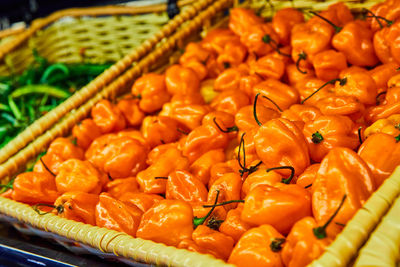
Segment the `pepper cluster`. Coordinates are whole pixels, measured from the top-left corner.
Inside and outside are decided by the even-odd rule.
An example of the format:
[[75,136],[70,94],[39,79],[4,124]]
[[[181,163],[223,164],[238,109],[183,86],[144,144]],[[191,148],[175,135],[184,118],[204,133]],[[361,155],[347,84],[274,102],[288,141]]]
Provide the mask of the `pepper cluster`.
[[20,132],[27,128],[32,123],[43,115],[51,110],[62,102],[77,90],[84,86],[110,66],[112,64],[92,64],[84,63],[68,64],[58,63],[50,64],[45,58],[40,56],[36,50],[32,50],[35,60],[22,74],[0,77],[0,148],[4,146]]
[[3,196],[31,204],[39,213],[52,212],[62,217],[127,233],[133,236],[196,252],[209,254],[238,266],[304,266],[319,257],[357,211],[400,163],[400,101],[399,47],[396,43],[400,36],[396,1],[386,1],[364,12],[364,20],[356,19],[343,3],[334,4],[305,22],[303,12],[290,8],[279,10],[270,23],[266,22],[249,9],[235,8],[230,11],[229,28],[211,30],[202,41],[188,44],[178,63],[169,67],[163,74],[149,73],[136,80],[130,94],[114,102],[102,100],[93,107],[90,116],[72,129],[72,138],[59,138],[53,141],[45,155],[38,160],[32,172],[22,173],[6,186]]

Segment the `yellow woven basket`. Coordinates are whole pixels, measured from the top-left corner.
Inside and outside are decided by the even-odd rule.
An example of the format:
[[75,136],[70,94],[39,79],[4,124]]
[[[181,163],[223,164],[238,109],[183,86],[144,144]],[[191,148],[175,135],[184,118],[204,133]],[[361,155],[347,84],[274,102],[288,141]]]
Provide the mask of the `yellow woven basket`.
[[18,34],[11,34],[14,32],[3,32],[4,36],[8,34],[13,39],[0,46],[0,76],[4,76],[10,71],[21,71],[33,60],[32,48],[36,48],[40,54],[52,61],[71,63],[84,62],[96,63],[119,60],[115,64],[57,107],[36,121],[0,150],[0,164],[6,160],[48,129],[57,122],[66,114],[82,104],[151,50],[158,43],[169,36],[184,22],[192,18],[213,0],[206,0],[198,1],[192,5],[187,5],[194,0],[186,0],[177,4],[185,5],[180,15],[169,21],[165,12],[167,5],[156,5],[144,7],[132,7],[114,6],[79,9],[70,9],[57,12],[44,19],[35,20],[30,27]]
[[[131,237],[125,234],[72,221],[63,219],[51,214],[39,216],[27,205],[0,197],[0,213],[6,215],[8,219],[14,218],[27,227],[43,230],[52,233],[52,238],[61,239],[66,238],[73,242],[78,242],[98,250],[91,250],[95,254],[101,253],[116,254],[121,261],[125,258],[156,265],[189,266],[230,266],[209,256],[165,246],[149,241]],[[124,94],[134,81],[142,72],[152,70],[156,65],[154,64],[168,59],[172,62],[177,58],[172,55],[175,48],[184,44],[185,40],[198,37],[201,30],[206,31],[213,25],[221,23],[224,19],[222,15],[225,10],[233,5],[233,0],[217,0],[193,19],[184,23],[180,30],[175,33],[163,42],[153,51],[86,102],[30,144],[10,159],[0,167],[0,179],[13,176],[40,152],[47,148],[50,142],[59,136],[68,135],[73,126],[88,115],[92,107],[100,100],[104,98],[113,99],[117,96]],[[310,266],[348,266],[356,255],[380,220],[387,212],[394,201],[400,195],[400,168],[398,168],[369,199],[366,203],[347,224],[343,231],[320,258],[314,261]],[[371,6],[375,1],[365,1],[361,4],[349,0],[349,6],[358,8]],[[278,9],[285,6],[291,6],[292,2],[276,1],[270,1],[274,8]],[[261,10],[259,3],[250,1],[243,4],[257,9],[263,14],[269,14],[270,11]],[[293,3],[295,7],[309,8],[311,2],[302,1]],[[323,8],[332,3],[323,2],[312,5],[314,9]]]

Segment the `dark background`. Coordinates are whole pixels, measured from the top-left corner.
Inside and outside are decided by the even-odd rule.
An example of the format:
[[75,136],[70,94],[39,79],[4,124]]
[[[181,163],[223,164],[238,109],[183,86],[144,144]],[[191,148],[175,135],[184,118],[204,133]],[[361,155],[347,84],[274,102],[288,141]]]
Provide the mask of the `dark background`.
[[130,2],[133,0],[0,0],[0,30],[10,27],[12,23],[24,21],[28,24],[34,19],[39,17],[43,17],[48,15],[57,10],[62,9],[73,7],[83,7],[116,4]]

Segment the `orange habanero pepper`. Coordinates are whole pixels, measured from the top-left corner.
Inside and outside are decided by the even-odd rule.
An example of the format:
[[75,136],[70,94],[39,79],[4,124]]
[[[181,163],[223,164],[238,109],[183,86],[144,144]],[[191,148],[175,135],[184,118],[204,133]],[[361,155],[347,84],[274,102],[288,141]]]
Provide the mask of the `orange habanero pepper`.
[[[364,160],[353,151],[347,148],[342,148],[336,147],[329,152],[322,161],[312,186],[313,188],[312,202],[313,214],[318,223],[325,223],[337,208],[343,196],[346,195],[348,199],[340,211],[335,218],[335,222],[346,224],[356,212],[366,201],[375,190],[375,186],[373,174]],[[328,236],[333,237],[341,230],[341,226],[336,224],[332,224],[327,228]]]
[[139,106],[139,100],[137,99],[129,98],[125,98],[118,101],[117,106],[120,110],[125,118],[128,126],[139,126],[142,122],[145,115],[144,113]]
[[241,36],[247,31],[250,26],[259,24],[263,23],[263,22],[262,18],[261,18],[255,14],[253,10],[249,9],[241,8],[234,8],[230,10],[229,23],[229,29],[232,31],[237,35]]
[[340,71],[347,68],[346,56],[342,52],[338,52],[334,50],[326,50],[321,52],[320,52],[315,55],[312,63],[314,67],[316,76],[320,79],[326,81],[338,78]]
[[285,45],[291,44],[290,43],[290,41],[291,31],[294,25],[300,23],[304,22],[304,17],[303,13],[298,10],[294,8],[285,8],[278,10],[275,14],[272,19],[272,25],[274,30],[278,35],[281,43]]
[[166,70],[165,75],[165,81],[168,93],[175,95],[190,95],[196,92],[200,89],[200,80],[195,72],[190,68],[186,68],[182,66],[178,65],[172,65]]
[[162,144],[174,142],[178,140],[181,135],[180,130],[184,131],[176,120],[170,117],[162,116],[147,116],[143,121],[141,128],[142,133],[148,144],[152,148]]
[[104,99],[101,100],[92,108],[91,113],[92,118],[95,123],[100,129],[102,133],[119,132],[117,131],[123,130],[126,126],[126,122],[124,117],[122,113],[118,107],[110,102],[109,100]]
[[96,225],[100,227],[104,227],[113,230],[124,232],[134,237],[136,236],[136,232],[140,223],[143,212],[137,207],[128,203],[123,202],[113,198],[106,193],[101,193],[99,197],[99,202],[96,206],[95,217],[96,215]]
[[152,194],[139,192],[126,192],[118,198],[121,201],[125,203],[129,203],[134,205],[138,207],[142,212],[146,212],[149,209],[155,204],[159,202],[164,199],[162,196],[156,194]]
[[87,149],[93,141],[94,140],[102,134],[100,128],[96,125],[92,119],[85,119],[79,123],[74,126],[72,130],[72,135],[76,140],[78,146],[84,149]]
[[207,152],[206,152],[201,156],[194,162],[193,162],[188,170],[204,184],[207,185],[210,178],[210,173],[211,169],[215,164],[220,163],[225,161],[225,153],[224,153],[223,149],[214,149],[216,150],[211,150]]
[[129,178],[117,179],[108,182],[104,187],[104,191],[111,195],[112,197],[117,198],[121,197],[124,194],[128,192],[139,192],[139,186],[137,182],[135,177],[127,177]]
[[219,228],[220,232],[232,237],[233,238],[235,242],[237,242],[243,234],[251,228],[251,225],[241,220],[241,215],[243,208],[243,204],[239,204],[237,208],[229,210],[227,214],[226,218],[221,224]]
[[233,264],[239,267],[251,266],[264,267],[273,266],[278,267],[282,267],[284,266],[282,262],[280,253],[270,244],[275,241],[284,240],[284,238],[273,226],[266,224],[255,228],[252,228],[243,234],[234,248],[228,260],[228,263]]
[[394,170],[400,163],[400,142],[399,144],[400,136],[394,137],[384,133],[377,133],[373,134],[366,139],[360,147],[358,151],[358,155],[365,161],[371,170],[373,174],[374,181],[377,188],[389,177]]

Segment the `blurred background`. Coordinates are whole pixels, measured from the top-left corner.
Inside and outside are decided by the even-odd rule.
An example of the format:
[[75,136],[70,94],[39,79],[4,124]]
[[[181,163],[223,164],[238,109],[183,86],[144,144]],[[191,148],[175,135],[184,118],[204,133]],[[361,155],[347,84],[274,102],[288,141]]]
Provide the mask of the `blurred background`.
[[168,2],[167,1],[157,0],[136,1],[134,0],[0,0],[0,30],[6,29],[24,23],[28,24],[36,18],[46,16],[57,10],[74,7],[84,7],[117,4],[132,5],[155,4]]

